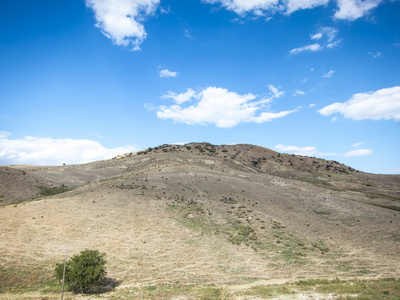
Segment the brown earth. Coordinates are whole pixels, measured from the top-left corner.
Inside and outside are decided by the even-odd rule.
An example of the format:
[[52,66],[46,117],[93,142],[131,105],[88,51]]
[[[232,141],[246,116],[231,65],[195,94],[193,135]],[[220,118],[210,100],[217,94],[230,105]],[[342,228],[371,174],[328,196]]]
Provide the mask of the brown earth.
[[[333,161],[278,153],[261,147],[250,145],[215,146],[207,143],[181,145],[165,145],[114,159],[82,165],[55,167],[23,166],[0,167],[0,194],[3,206],[0,210],[0,269],[30,267],[52,272],[56,261],[62,261],[66,247],[70,256],[86,249],[96,249],[107,254],[109,276],[118,280],[122,283],[105,297],[124,298],[137,288],[156,285],[177,284],[226,286],[229,292],[259,284],[278,283],[311,278],[370,278],[399,277],[400,269],[400,176],[363,173]],[[49,191],[61,186],[72,189],[61,194],[37,198],[44,190]],[[0,299],[12,299],[10,294],[0,295]],[[25,298],[38,299],[39,292]],[[74,298],[69,293],[67,299]]]

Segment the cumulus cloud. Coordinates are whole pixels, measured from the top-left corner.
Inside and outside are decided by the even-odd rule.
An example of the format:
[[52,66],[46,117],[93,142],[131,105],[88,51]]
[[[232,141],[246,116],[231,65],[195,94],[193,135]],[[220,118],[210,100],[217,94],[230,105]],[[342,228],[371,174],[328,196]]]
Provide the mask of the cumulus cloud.
[[177,76],[178,72],[169,71],[168,69],[162,69],[164,70],[160,70],[159,74],[160,78],[172,78]]
[[205,3],[214,4],[218,4],[226,9],[234,12],[240,16],[243,16],[250,13],[256,16],[264,16],[271,15],[277,12],[289,15],[294,12],[299,10],[310,9],[321,6],[328,6],[329,2],[336,2],[338,7],[335,13],[335,18],[340,19],[354,20],[367,14],[379,5],[384,0],[201,0]]
[[0,135],[0,164],[21,164],[44,165],[60,165],[64,163],[71,164],[77,164],[100,160],[109,159],[118,155],[139,150],[137,147],[129,146],[119,147],[110,149],[106,148],[96,141],[88,140],[64,139],[44,138],[25,136],[27,137],[16,139],[9,139],[10,134],[3,131]]
[[92,9],[95,15],[96,22],[96,26],[101,29],[102,33],[113,41],[117,45],[132,47],[133,50],[140,50],[140,45],[146,37],[146,32],[142,23],[145,17],[154,13],[159,4],[160,0],[85,0],[86,6]]
[[[235,126],[241,123],[246,123],[250,122],[261,123],[271,121],[278,118],[281,118],[298,110],[298,108],[292,110],[277,112],[277,113],[261,111],[267,109],[268,104],[274,99],[280,97],[283,93],[273,86],[269,86],[271,93],[270,97],[260,99],[251,93],[243,95],[233,92],[231,92],[226,89],[214,87],[208,87],[199,92],[188,89],[185,93],[177,94],[171,92],[161,97],[172,99],[176,104],[168,106],[159,106],[157,113],[157,117],[161,119],[171,119],[181,123],[206,125],[207,124],[214,124],[218,127],[223,128],[227,128]],[[186,106],[181,105],[186,102],[194,102],[192,105]]]
[[373,120],[382,120],[380,119],[399,121],[400,119],[400,86],[394,86],[396,87],[381,89],[375,92],[361,93],[355,94],[347,102],[339,102],[328,105],[318,111],[321,115],[327,116],[338,113],[349,119],[358,120],[370,119]]
[[356,150],[350,151],[344,154],[345,157],[354,157],[365,156],[373,154],[373,150],[369,149],[360,149]]
[[335,14],[335,18],[340,19],[345,19],[351,21],[357,19],[366,15],[384,1],[382,0],[337,0],[338,5],[338,9]]

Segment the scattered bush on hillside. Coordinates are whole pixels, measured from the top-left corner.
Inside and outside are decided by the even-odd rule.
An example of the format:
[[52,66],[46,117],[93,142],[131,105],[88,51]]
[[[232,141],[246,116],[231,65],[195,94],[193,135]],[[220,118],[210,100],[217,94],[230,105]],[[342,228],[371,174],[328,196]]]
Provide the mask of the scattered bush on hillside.
[[41,196],[50,196],[63,193],[70,190],[71,189],[63,185],[62,186],[54,187],[50,187],[50,188],[43,186],[38,186],[36,187],[40,189],[40,192],[39,192]]
[[[106,272],[105,268],[106,260],[104,259],[105,253],[101,253],[97,250],[89,250],[87,249],[79,253],[81,254],[76,254],[67,261],[65,271],[65,284],[68,288],[76,293],[87,293],[93,291],[104,283]],[[57,263],[54,272],[56,278],[62,281],[63,277],[64,263]]]

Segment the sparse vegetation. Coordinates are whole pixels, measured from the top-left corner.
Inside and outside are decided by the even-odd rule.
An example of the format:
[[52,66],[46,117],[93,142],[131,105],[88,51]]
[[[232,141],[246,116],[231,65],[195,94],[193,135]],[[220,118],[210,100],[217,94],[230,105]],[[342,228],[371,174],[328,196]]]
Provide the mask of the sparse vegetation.
[[39,186],[38,187],[40,190],[40,195],[43,196],[50,196],[60,194],[70,190],[69,188],[62,185],[62,186],[53,187],[49,187]]
[[[400,198],[399,177],[352,172],[350,168],[335,162],[303,156],[280,154],[270,150],[250,145],[216,146],[205,143],[191,143],[184,145],[164,145],[125,155],[113,160],[93,163],[84,166],[0,168],[0,187],[4,186],[5,178],[14,185],[18,177],[22,182],[12,194],[4,187],[0,196],[2,208],[0,222],[2,241],[0,260],[0,299],[57,299],[62,285],[53,275],[54,266],[60,257],[59,250],[65,245],[74,250],[96,247],[101,252],[107,252],[107,270],[125,284],[101,297],[113,299],[254,299],[296,297],[344,299],[399,299],[398,263],[400,214],[397,210]],[[117,281],[103,277],[101,288],[74,288],[90,292],[110,291]],[[13,198],[15,193],[30,190],[35,194],[26,198]],[[66,299],[99,297],[67,293]],[[30,201],[38,197],[38,185],[47,197],[35,202]],[[62,183],[74,189],[60,196],[57,191],[68,190]],[[392,276],[396,279],[361,280],[367,278],[378,278]],[[304,281],[284,283],[297,278]],[[282,282],[275,285],[268,282]]]

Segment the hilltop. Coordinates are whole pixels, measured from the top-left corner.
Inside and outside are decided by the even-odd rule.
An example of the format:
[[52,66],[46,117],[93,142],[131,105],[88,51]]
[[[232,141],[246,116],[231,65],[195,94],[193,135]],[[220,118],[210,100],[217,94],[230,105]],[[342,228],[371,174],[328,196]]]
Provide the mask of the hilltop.
[[[2,203],[0,223],[2,230],[2,244],[0,248],[0,260],[4,283],[16,280],[21,273],[34,266],[39,274],[50,274],[55,262],[63,258],[64,248],[68,247],[71,255],[87,248],[97,249],[107,253],[109,275],[122,283],[109,296],[116,299],[132,295],[136,297],[159,299],[160,295],[150,293],[152,287],[172,297],[190,298],[183,291],[185,286],[227,287],[227,295],[267,284],[289,282],[314,278],[333,279],[398,277],[400,268],[398,257],[400,250],[400,176],[371,174],[358,171],[337,162],[311,157],[284,154],[254,145],[214,145],[207,143],[192,143],[183,145],[163,145],[135,153],[129,153],[113,159],[80,165],[52,167],[34,166],[5,166],[0,168],[0,192]],[[36,292],[46,295],[45,291],[31,287]]]

